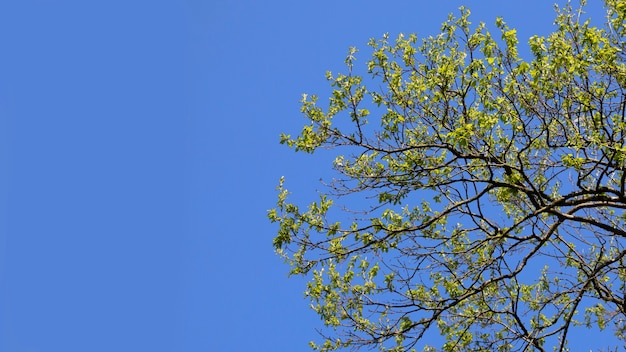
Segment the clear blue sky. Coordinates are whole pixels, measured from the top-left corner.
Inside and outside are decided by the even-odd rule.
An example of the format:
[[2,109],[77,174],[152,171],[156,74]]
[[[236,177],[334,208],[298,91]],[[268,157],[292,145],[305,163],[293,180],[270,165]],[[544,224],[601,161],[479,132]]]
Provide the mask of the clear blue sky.
[[490,23],[502,15],[523,41],[533,33],[548,34],[553,20],[552,1],[357,1],[67,0],[0,1],[0,351],[74,352],[91,351],[306,351],[319,323],[303,298],[304,280],[286,277],[287,267],[274,255],[271,242],[276,227],[266,221],[266,210],[274,206],[277,179],[284,174],[296,200],[312,199],[320,177],[330,174],[330,155],[298,155],[277,143],[280,131],[295,133],[302,124],[298,101],[302,93],[327,93],[324,72],[341,70],[348,46],[362,48],[360,63],[366,62],[366,40],[386,33],[436,34],[446,15],[466,3],[472,10],[472,20]]

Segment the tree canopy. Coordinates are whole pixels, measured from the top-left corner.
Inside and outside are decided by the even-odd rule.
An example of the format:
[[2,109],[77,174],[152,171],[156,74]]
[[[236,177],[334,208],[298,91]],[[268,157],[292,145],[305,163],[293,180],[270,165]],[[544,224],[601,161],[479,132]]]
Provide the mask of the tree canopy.
[[[290,274],[309,277],[305,294],[323,321],[322,342],[311,343],[312,349],[325,351],[343,349],[486,351],[568,350],[568,336],[580,329],[594,328],[626,340],[626,138],[626,0],[605,0],[607,16],[598,28],[584,16],[584,5],[557,8],[554,32],[547,36],[533,36],[528,40],[529,54],[519,55],[517,33],[498,17],[493,36],[484,23],[470,24],[468,8],[444,22],[438,35],[419,40],[415,35],[370,40],[371,57],[364,68],[356,64],[357,49],[351,48],[346,59],[346,73],[326,75],[333,90],[325,107],[315,95],[303,95],[301,110],[308,122],[297,137],[283,135],[280,142],[307,154],[322,148],[337,151],[333,166],[337,176],[328,181],[319,199],[303,207],[290,203],[281,178],[277,206],[268,212],[270,220],[280,225],[273,244],[290,266]],[[433,334],[442,337],[441,346],[425,346],[424,340]]]

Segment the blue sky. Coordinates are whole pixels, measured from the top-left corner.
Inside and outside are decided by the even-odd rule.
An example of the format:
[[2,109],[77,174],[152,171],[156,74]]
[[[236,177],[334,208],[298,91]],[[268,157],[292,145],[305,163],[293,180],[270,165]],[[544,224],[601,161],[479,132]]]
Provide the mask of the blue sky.
[[[298,102],[302,93],[327,93],[325,70],[340,71],[349,45],[361,48],[361,64],[367,59],[367,39],[386,33],[436,34],[442,21],[464,3],[472,10],[472,20],[491,24],[502,15],[523,41],[533,33],[548,34],[553,18],[551,1],[310,1],[110,0],[106,1],[50,0],[0,1],[0,351],[305,351],[320,322],[303,298],[304,280],[286,277],[287,267],[274,255],[271,243],[276,228],[266,220],[266,210],[273,206],[279,176],[284,175],[295,200],[310,201],[321,186],[318,178],[329,175],[331,154],[299,155],[278,144],[280,132],[296,133],[303,123]],[[592,1],[591,12],[599,13],[598,1]]]

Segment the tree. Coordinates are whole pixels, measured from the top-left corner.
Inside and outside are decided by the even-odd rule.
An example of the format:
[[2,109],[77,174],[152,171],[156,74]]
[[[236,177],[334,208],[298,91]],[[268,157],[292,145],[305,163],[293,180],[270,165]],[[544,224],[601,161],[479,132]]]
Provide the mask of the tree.
[[568,337],[576,329],[595,328],[626,339],[626,290],[626,0],[604,0],[608,16],[602,28],[593,27],[580,8],[557,8],[554,32],[547,37],[533,36],[528,40],[530,61],[520,57],[515,29],[510,29],[502,19],[495,20],[499,35],[493,37],[484,24],[471,25],[467,8],[443,23],[440,34],[419,41],[415,35],[369,41],[372,52],[365,77],[355,73],[356,48],[349,49],[346,74],[326,75],[333,89],[327,109],[319,106],[317,96],[302,96],[302,111],[309,122],[297,137],[282,135],[281,142],[299,151],[311,153],[321,148],[345,151],[333,161],[337,177],[327,184],[319,200],[303,208],[289,202],[281,178],[277,207],[269,211],[270,220],[280,225],[273,246],[289,262],[291,274],[310,277],[305,293],[326,326],[321,331],[325,342],[311,346],[321,351],[363,347],[389,351],[405,351],[418,347],[417,343],[433,333],[442,335],[444,351],[489,351],[566,350]]

